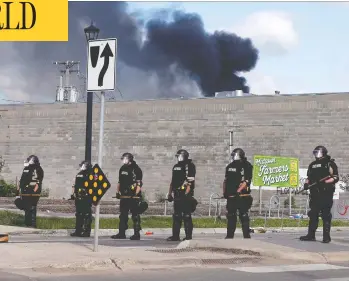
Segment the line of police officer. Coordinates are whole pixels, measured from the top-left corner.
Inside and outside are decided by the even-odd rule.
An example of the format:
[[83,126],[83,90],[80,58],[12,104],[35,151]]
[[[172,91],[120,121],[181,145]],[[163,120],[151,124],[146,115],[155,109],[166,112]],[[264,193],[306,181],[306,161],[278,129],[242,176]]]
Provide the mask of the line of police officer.
[[[306,183],[304,185],[305,190],[310,190],[310,205],[308,234],[299,238],[303,241],[314,241],[320,214],[323,221],[323,243],[331,242],[330,233],[332,216],[331,211],[335,186],[339,179],[337,166],[324,146],[317,146],[313,152],[315,159],[308,167]],[[231,154],[231,162],[226,166],[223,187],[223,197],[228,200],[226,205],[227,215],[227,232],[226,239],[234,238],[238,215],[241,223],[244,238],[250,238],[250,221],[248,213],[253,203],[250,186],[251,184],[253,167],[246,157],[244,151],[240,148],[235,148]],[[181,149],[176,154],[178,162],[172,167],[172,177],[167,200],[174,203],[172,234],[167,241],[179,241],[182,222],[184,222],[185,240],[191,240],[193,231],[192,214],[195,210],[198,203],[194,197],[196,166],[189,157],[188,151]],[[116,188],[116,198],[120,199],[119,232],[110,238],[117,239],[126,239],[126,231],[128,227],[128,215],[131,211],[134,230],[134,235],[129,238],[133,240],[140,240],[141,220],[140,215],[149,207],[142,197],[143,173],[131,153],[124,153],[121,158],[123,164],[119,171],[119,181]],[[76,211],[76,224],[75,231],[71,236],[90,237],[92,218],[92,202],[83,185],[83,178],[91,167],[90,162],[84,161],[80,165],[80,170],[76,176],[72,197],[75,201]],[[20,182],[21,194],[40,194],[43,177],[43,172],[38,159],[35,155],[30,155],[27,160],[29,165],[25,165]],[[18,207],[25,210],[26,225],[36,227],[36,207],[39,197],[31,196],[24,196],[15,201]]]

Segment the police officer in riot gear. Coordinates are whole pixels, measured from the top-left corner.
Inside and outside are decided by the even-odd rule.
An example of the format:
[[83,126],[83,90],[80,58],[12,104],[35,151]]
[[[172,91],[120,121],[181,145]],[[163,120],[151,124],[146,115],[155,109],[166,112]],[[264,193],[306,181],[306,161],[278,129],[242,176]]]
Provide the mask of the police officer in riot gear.
[[72,193],[71,199],[75,199],[76,214],[75,212],[76,219],[75,228],[75,232],[71,233],[71,236],[86,237],[90,237],[91,232],[92,216],[92,202],[91,198],[88,193],[84,183],[87,179],[90,170],[93,166],[87,161],[82,161],[79,166],[80,170],[76,176],[74,185],[72,187]]
[[234,238],[237,220],[237,211],[239,211],[239,218],[242,226],[243,238],[250,238],[250,222],[248,212],[252,205],[253,201],[251,194],[250,186],[252,178],[252,173],[253,167],[250,162],[248,162],[244,151],[240,148],[235,148],[231,154],[231,163],[226,166],[225,177],[223,184],[223,196],[227,199],[227,203],[226,207],[227,211],[227,232],[226,239],[230,239]]
[[19,187],[25,212],[25,226],[36,228],[36,224],[37,206],[40,196],[42,189],[42,183],[44,176],[44,172],[40,164],[38,157],[34,155],[30,155],[27,159],[27,164],[26,161],[24,167],[19,183]]
[[[177,152],[176,156],[179,162],[173,166],[172,173],[172,178],[168,194],[168,201],[170,202],[174,201],[174,208],[172,232],[172,236],[167,239],[167,241],[180,241],[180,231],[183,220],[184,224],[185,236],[184,240],[192,240],[193,224],[191,214],[195,209],[197,202],[193,197],[194,195],[196,168],[191,159],[190,160],[188,151],[182,149]],[[195,205],[193,209],[193,204]]]
[[141,169],[137,164],[132,154],[130,153],[124,153],[121,158],[123,162],[123,166],[119,169],[119,181],[117,187],[116,199],[120,199],[119,231],[118,234],[112,236],[111,238],[116,239],[126,239],[126,231],[128,228],[128,213],[131,212],[133,222],[134,230],[134,235],[129,238],[132,240],[140,240],[141,221],[140,214],[145,210],[140,211],[139,207],[141,203],[142,192],[141,188],[143,184],[142,181],[143,177],[143,173]]
[[313,153],[315,160],[309,165],[307,173],[307,179],[304,185],[304,190],[310,190],[310,199],[309,204],[310,210],[308,213],[309,221],[308,230],[308,234],[300,237],[300,240],[305,241],[315,241],[315,234],[318,227],[320,213],[323,221],[323,243],[329,243],[331,240],[330,233],[332,216],[331,211],[333,203],[333,196],[335,189],[335,183],[339,182],[338,168],[335,162],[328,154],[327,149],[323,146],[318,146],[314,149]]

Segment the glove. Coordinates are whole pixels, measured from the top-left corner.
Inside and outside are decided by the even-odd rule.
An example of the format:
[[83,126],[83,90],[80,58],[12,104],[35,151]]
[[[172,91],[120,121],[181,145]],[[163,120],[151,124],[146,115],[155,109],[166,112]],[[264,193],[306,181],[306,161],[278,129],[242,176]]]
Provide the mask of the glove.
[[119,199],[120,199],[121,196],[120,193],[116,193],[116,198]]
[[72,194],[70,198],[70,200],[74,200],[75,198],[75,194]]
[[174,199],[171,193],[170,195],[169,193],[168,198],[168,202],[173,202]]
[[309,188],[309,184],[307,183],[305,183],[303,187],[304,190],[308,190]]

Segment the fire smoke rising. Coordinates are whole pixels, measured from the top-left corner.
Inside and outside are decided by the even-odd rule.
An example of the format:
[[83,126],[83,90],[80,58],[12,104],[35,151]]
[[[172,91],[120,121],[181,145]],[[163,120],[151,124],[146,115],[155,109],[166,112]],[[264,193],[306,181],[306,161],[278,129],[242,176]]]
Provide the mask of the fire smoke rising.
[[[242,72],[248,72],[254,68],[258,59],[258,51],[253,45],[250,39],[244,39],[234,34],[221,31],[211,34],[205,31],[203,23],[199,15],[185,12],[174,9],[161,9],[147,18],[145,13],[129,13],[127,4],[123,2],[99,2],[69,2],[69,42],[53,43],[3,43],[0,49],[5,50],[12,50],[12,55],[2,62],[3,68],[7,66],[16,73],[16,82],[13,77],[9,77],[11,71],[0,71],[0,87],[8,97],[12,90],[11,98],[29,95],[29,100],[36,100],[44,96],[52,101],[57,83],[57,70],[50,64],[56,60],[81,60],[82,69],[85,69],[86,51],[86,44],[83,28],[90,24],[91,20],[101,29],[99,38],[111,38],[116,37],[118,41],[117,72],[117,83],[125,98],[150,98],[186,96],[187,97],[214,96],[215,92],[239,90],[250,92],[245,79],[238,74]],[[12,82],[17,87],[15,92],[10,86]]]

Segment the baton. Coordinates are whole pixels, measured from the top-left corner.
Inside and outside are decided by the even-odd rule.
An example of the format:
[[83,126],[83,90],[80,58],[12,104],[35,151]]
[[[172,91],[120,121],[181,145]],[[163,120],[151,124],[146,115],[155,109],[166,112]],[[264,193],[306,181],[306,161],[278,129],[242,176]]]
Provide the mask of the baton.
[[[233,198],[237,196],[240,197],[252,196],[249,194],[242,194],[240,195],[235,195],[229,196],[229,198]],[[219,197],[217,198],[211,198],[213,199],[217,199],[215,200],[222,199],[227,199],[223,197]]]
[[[178,197],[180,198],[176,197],[178,198],[172,198],[174,199],[170,201],[188,200],[192,200],[195,199],[195,198],[191,196],[192,197]],[[167,197],[165,200],[165,201],[169,201]]]
[[[120,199],[126,199],[124,198],[135,199],[140,199],[140,197],[138,196],[133,196],[135,197],[129,196],[120,196]],[[117,198],[116,195],[115,197],[111,197],[113,198]]]
[[[323,178],[318,182],[316,182],[308,186],[308,190],[309,189],[317,185],[317,184],[322,182],[332,177],[330,176],[326,176],[328,177]],[[307,191],[304,189],[304,188],[299,192]]]

